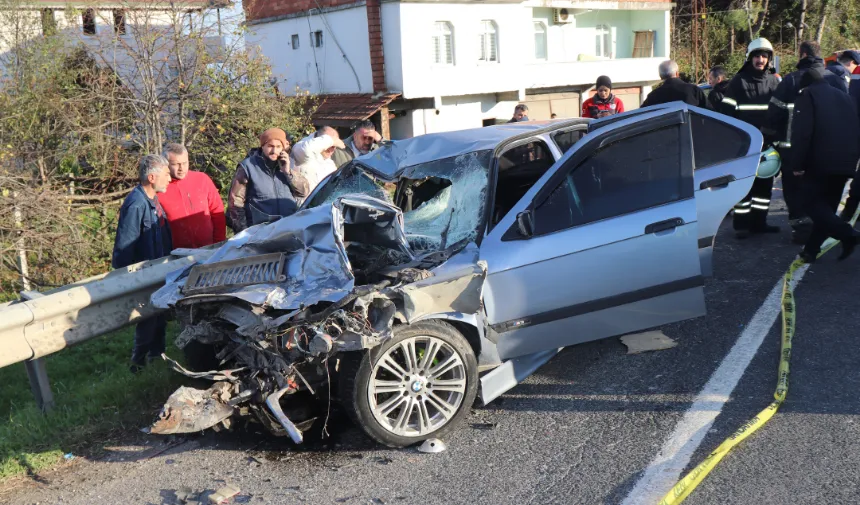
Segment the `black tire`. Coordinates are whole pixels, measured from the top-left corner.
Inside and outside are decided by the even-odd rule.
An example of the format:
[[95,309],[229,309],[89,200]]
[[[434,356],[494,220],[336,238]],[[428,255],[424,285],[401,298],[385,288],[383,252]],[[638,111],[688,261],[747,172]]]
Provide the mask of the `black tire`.
[[[467,417],[476,397],[478,384],[478,372],[477,361],[474,351],[464,336],[449,324],[441,321],[426,321],[408,325],[394,327],[394,335],[392,339],[369,351],[349,353],[342,358],[339,373],[339,389],[341,402],[350,419],[357,425],[372,439],[386,446],[396,448],[404,447],[418,443],[430,438],[440,438],[451,432]],[[454,415],[443,425],[428,433],[414,436],[402,436],[394,433],[382,425],[375,417],[372,410],[369,389],[372,372],[378,361],[390,349],[403,341],[415,337],[432,337],[449,344],[459,356],[464,365],[466,384],[462,400]]]

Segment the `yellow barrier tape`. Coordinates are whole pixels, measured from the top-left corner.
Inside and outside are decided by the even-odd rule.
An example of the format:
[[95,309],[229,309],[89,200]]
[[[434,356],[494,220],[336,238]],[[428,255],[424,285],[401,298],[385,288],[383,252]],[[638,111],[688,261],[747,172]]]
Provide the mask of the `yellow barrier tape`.
[[[698,486],[713,469],[732,449],[769,421],[785,401],[787,396],[789,383],[789,369],[795,326],[795,305],[793,289],[793,277],[795,272],[806,264],[800,258],[792,262],[783,279],[783,291],[781,301],[782,329],[781,352],[777,384],[774,394],[774,401],[757,415],[745,423],[729,437],[725,440],[698,465],[678,482],[671,491],[664,496],[659,505],[679,505]],[[822,247],[818,257],[824,255],[839,242],[829,238]],[[852,227],[856,222],[860,213],[859,208],[850,221]]]

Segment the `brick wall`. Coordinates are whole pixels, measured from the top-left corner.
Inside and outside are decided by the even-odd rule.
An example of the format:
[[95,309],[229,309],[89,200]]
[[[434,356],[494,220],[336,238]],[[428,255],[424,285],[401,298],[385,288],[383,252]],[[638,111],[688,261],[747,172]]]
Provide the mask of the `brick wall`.
[[380,0],[367,0],[366,3],[371,67],[374,92],[381,92],[385,90],[384,58],[380,18]]
[[247,0],[243,0],[243,7],[245,8],[248,20],[253,21],[261,19],[298,13],[306,11],[321,6],[322,8],[342,6],[357,3],[356,0]]

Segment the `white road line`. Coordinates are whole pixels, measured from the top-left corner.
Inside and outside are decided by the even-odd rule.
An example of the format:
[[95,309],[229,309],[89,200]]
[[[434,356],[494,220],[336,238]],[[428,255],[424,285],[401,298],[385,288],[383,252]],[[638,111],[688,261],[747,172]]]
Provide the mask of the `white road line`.
[[[779,315],[781,311],[781,298],[783,282],[782,276],[750,321],[735,344],[701,391],[656,456],[645,470],[643,475],[621,505],[656,505],[677,482],[692,456],[708,432]],[[802,279],[808,268],[808,264],[795,271],[794,285]]]

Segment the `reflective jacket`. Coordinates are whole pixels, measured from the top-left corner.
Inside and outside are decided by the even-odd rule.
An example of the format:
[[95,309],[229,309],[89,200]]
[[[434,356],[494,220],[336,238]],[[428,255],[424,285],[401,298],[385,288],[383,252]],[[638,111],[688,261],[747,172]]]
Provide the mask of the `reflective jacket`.
[[778,79],[771,69],[760,71],[754,68],[751,62],[747,61],[741,69],[731,80],[724,96],[720,113],[735,117],[752,125],[762,131],[766,124],[768,104],[779,83]]

